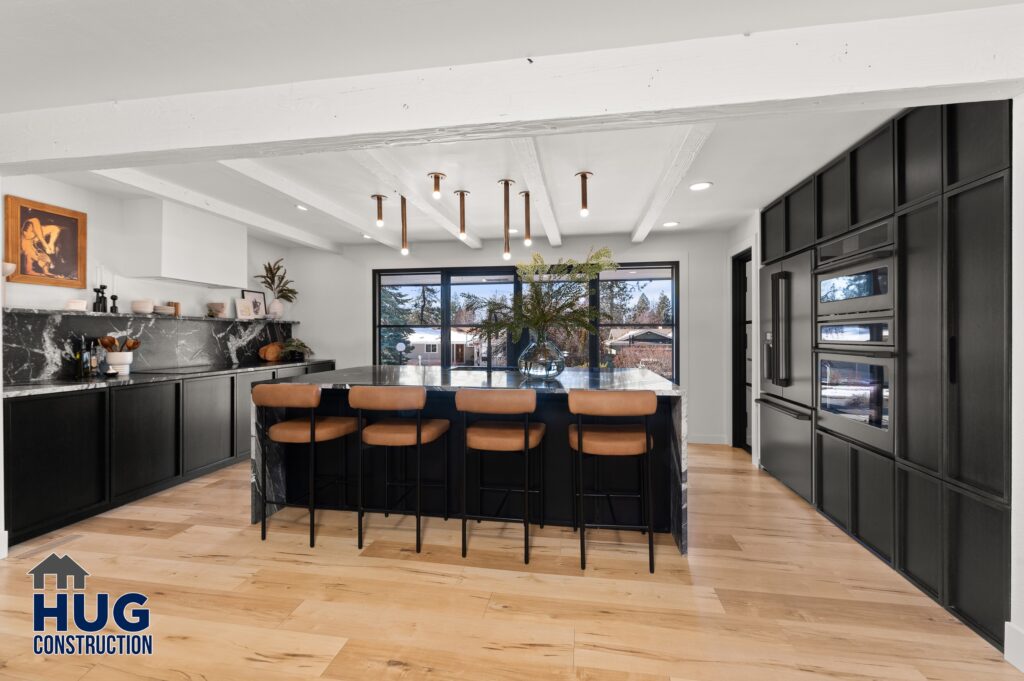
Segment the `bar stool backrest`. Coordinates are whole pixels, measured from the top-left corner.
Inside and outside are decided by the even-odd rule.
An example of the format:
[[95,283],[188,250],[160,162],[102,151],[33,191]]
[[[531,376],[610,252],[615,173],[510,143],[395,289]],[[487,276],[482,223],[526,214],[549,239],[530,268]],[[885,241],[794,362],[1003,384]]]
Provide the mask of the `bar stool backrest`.
[[320,386],[309,384],[260,384],[253,387],[252,392],[252,399],[255,405],[260,407],[283,408],[306,408],[315,409],[320,405],[321,391]]
[[657,397],[653,391],[639,390],[621,390],[617,391],[573,389],[569,391],[568,406],[571,413],[584,416],[617,417],[646,416],[654,414],[657,409]]
[[349,403],[352,408],[373,411],[403,411],[422,410],[426,403],[426,389],[421,386],[353,386],[349,391]]
[[455,399],[456,408],[460,411],[481,414],[507,414],[511,415],[532,414],[536,408],[536,391],[531,389],[461,389],[456,392]]

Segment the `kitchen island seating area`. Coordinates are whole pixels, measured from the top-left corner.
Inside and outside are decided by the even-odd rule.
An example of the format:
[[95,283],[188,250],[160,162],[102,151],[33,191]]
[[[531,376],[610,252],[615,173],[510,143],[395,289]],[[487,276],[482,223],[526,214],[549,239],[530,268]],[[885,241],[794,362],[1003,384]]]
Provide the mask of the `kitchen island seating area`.
[[[506,372],[488,379],[491,384],[440,388],[466,382],[462,374],[432,377],[413,367],[374,367],[378,385],[343,384],[335,375],[354,374],[350,369],[256,386],[260,391],[281,386],[298,387],[304,383],[323,392],[324,399],[312,409],[318,419],[347,418],[359,441],[353,479],[345,474],[353,467],[341,439],[316,447],[316,454],[300,456],[291,449],[310,446],[314,417],[307,413],[295,420],[293,412],[254,394],[257,430],[254,497],[263,520],[263,508],[273,511],[277,498],[289,505],[309,505],[311,522],[316,509],[352,510],[358,514],[358,548],[363,549],[365,513],[405,513],[416,516],[416,552],[423,551],[422,515],[449,517],[449,508],[457,508],[462,525],[462,555],[465,559],[470,538],[466,521],[493,520],[523,522],[523,562],[529,564],[530,523],[564,525],[580,531],[580,569],[586,569],[585,528],[635,529],[648,534],[650,572],[654,571],[653,532],[671,530],[678,547],[685,508],[671,507],[685,499],[685,488],[677,487],[675,473],[684,463],[685,444],[672,417],[681,415],[681,396],[659,395],[654,390],[568,388],[560,383],[521,384]],[[342,494],[317,492],[309,461],[318,470],[329,470],[342,484]],[[289,444],[272,435],[282,424],[303,421],[306,437],[302,444]],[[591,385],[615,385],[610,376],[588,376]],[[383,456],[366,455],[383,449]],[[463,451],[450,452],[449,443]]]

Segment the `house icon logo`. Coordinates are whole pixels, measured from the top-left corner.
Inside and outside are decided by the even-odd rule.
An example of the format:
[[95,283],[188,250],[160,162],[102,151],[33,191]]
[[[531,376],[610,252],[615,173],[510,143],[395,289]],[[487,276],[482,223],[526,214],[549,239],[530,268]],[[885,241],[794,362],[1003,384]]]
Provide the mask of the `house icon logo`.
[[[33,588],[37,590],[45,589],[47,575],[54,575],[57,589],[65,589],[84,590],[86,586],[86,577],[90,574],[68,555],[58,557],[54,552],[27,573],[33,577]],[[69,577],[73,586],[69,586]]]

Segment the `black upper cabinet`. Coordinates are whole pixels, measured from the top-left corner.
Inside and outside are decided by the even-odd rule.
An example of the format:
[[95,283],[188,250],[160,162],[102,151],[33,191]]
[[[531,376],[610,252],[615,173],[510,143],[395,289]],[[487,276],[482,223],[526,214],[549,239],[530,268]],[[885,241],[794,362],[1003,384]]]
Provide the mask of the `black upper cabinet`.
[[852,182],[851,213],[852,224],[862,224],[891,215],[894,207],[894,175],[892,125],[888,124],[877,131],[850,152],[850,170]]
[[850,211],[850,188],[849,157],[844,155],[820,172],[817,177],[817,194],[818,238],[828,238],[845,232],[851,226]]
[[793,252],[801,250],[814,244],[816,237],[815,219],[814,186],[813,177],[793,190],[785,197],[786,207],[787,243],[789,252]]
[[111,407],[111,474],[112,496],[116,499],[173,479],[180,475],[180,396],[181,384],[177,382],[162,382],[153,384],[115,388],[110,391]]
[[7,527],[11,533],[11,541],[16,542],[85,517],[108,501],[106,440],[107,436],[107,391],[82,391],[76,393],[35,398],[5,400],[5,482],[7,513]]
[[947,143],[946,166],[946,186],[950,187],[974,180],[1009,167],[1010,163],[1010,102],[1006,100],[956,104],[946,106],[946,125]]
[[944,485],[949,522],[948,535],[949,566],[948,571],[948,603],[951,608],[974,625],[990,638],[998,642],[1003,640],[1004,625],[1009,615],[1009,509],[1000,505],[991,504],[948,485]]
[[899,364],[901,394],[909,397],[900,404],[900,435],[897,451],[899,457],[939,474],[943,444],[943,421],[936,416],[943,413],[945,335],[942,331],[944,315],[943,300],[943,235],[941,202],[937,199],[932,202],[921,204],[897,217],[899,251],[900,255],[899,278],[900,340],[902,360]]
[[893,548],[894,498],[894,464],[888,457],[860,448],[853,448],[854,453],[855,483],[855,535],[887,560],[891,561]]
[[184,436],[184,473],[190,473],[229,459],[233,456],[234,416],[233,412],[234,396],[234,375],[184,380],[183,432]]
[[905,206],[938,194],[942,189],[942,106],[932,106],[912,109],[895,121],[896,148],[896,201],[898,206]]
[[952,479],[1003,499],[1008,498],[1009,438],[1009,289],[1009,197],[1008,173],[1003,173],[946,195],[947,264],[949,354],[947,378],[949,388],[946,474]]
[[251,407],[252,403],[251,392],[253,384],[258,382],[272,380],[275,372],[268,370],[244,373],[239,373],[236,378],[235,395],[235,456],[248,456],[251,450],[252,416]]
[[902,466],[897,466],[897,535],[899,539],[896,568],[935,598],[941,599],[943,592],[942,584],[943,544],[942,483],[936,478]]
[[762,257],[764,261],[773,260],[785,254],[787,249],[785,227],[785,203],[781,199],[762,212]]

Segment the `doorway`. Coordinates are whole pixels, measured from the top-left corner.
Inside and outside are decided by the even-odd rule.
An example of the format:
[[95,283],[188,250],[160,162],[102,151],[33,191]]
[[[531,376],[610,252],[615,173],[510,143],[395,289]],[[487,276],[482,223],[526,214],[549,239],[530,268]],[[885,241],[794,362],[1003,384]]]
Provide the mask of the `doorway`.
[[732,369],[731,373],[732,391],[732,446],[751,452],[752,359],[751,350],[752,316],[752,293],[750,284],[752,272],[752,250],[748,249],[732,257],[732,315]]

